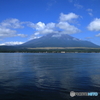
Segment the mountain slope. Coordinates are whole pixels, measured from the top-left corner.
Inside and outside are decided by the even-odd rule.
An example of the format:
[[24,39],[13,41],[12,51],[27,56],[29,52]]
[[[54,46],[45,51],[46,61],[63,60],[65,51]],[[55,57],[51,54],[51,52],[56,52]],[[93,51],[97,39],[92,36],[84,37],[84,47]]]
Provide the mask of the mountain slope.
[[34,48],[37,47],[99,47],[99,46],[91,42],[87,41],[80,40],[71,36],[66,34],[58,35],[53,34],[49,34],[40,38],[31,40],[19,46],[28,47]]

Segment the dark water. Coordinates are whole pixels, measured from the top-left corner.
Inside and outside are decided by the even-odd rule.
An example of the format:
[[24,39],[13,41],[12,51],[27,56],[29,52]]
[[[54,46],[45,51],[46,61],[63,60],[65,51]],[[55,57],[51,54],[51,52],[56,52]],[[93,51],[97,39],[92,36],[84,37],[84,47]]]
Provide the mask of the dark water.
[[1,53],[0,56],[0,100],[100,100],[100,96],[94,97],[70,97],[70,91],[74,91],[79,92],[77,91],[86,92],[100,92],[100,54],[98,53],[66,53],[64,54],[58,53],[12,53]]

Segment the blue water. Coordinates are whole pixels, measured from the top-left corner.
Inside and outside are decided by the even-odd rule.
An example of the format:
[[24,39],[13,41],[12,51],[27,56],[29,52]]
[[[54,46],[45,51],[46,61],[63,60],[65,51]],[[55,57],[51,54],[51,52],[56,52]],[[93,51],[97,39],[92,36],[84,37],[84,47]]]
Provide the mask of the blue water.
[[70,97],[70,91],[74,91],[79,92],[77,91],[84,92],[100,92],[100,54],[98,53],[63,53],[65,54],[57,53],[0,53],[0,100],[100,100],[100,96],[94,97]]

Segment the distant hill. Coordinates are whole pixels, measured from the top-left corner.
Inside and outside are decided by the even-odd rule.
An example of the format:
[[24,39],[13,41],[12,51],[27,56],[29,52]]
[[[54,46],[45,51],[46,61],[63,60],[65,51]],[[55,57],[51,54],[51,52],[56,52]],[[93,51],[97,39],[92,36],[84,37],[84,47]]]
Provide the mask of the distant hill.
[[82,40],[76,38],[66,34],[58,35],[51,33],[53,34],[48,34],[40,38],[31,40],[19,46],[22,47],[20,46],[25,47],[31,48],[44,47],[87,47],[94,48],[98,48],[99,46],[91,42]]

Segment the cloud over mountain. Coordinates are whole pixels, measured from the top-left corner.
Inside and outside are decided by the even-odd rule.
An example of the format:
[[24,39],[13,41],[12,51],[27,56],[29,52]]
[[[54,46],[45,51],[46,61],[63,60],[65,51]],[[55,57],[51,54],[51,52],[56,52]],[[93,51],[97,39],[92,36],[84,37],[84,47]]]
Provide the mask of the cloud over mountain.
[[73,24],[71,24],[71,23],[79,18],[79,15],[76,14],[72,12],[67,14],[61,13],[59,17],[59,22],[55,23],[54,22],[46,23],[40,21],[36,23],[31,22],[27,21],[22,22],[17,19],[11,18],[12,19],[7,19],[1,22],[0,25],[0,35],[1,39],[3,36],[3,38],[10,37],[17,37],[17,36],[21,37],[25,37],[28,35],[24,34],[18,33],[17,29],[24,29],[26,26],[32,28],[34,32],[31,36],[30,39],[33,39],[38,38],[46,34],[54,33],[57,35],[58,35],[57,32],[58,34],[60,30],[61,31],[60,34],[73,34],[81,32],[81,30],[76,27],[75,23]]
[[63,30],[62,33],[63,34],[70,34],[79,33],[80,31],[78,28],[72,25],[71,25],[67,22],[59,22],[57,25],[57,27]]
[[59,17],[59,21],[60,22],[56,23],[51,22],[46,24],[42,22],[34,23],[31,22],[27,23],[27,25],[35,30],[35,33],[31,36],[33,39],[37,37],[37,38],[42,35],[53,33],[57,34],[59,31],[63,31],[59,33],[64,34],[71,34],[78,33],[81,31],[75,26],[70,24],[71,21],[72,23],[73,19],[77,19],[79,16],[74,13],[69,13],[67,14],[61,13]]

